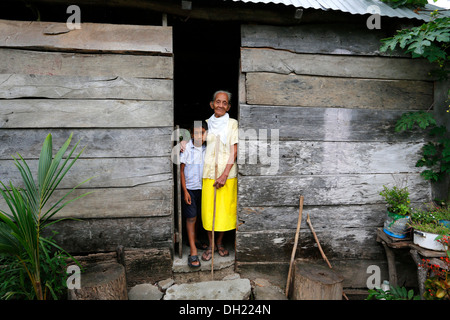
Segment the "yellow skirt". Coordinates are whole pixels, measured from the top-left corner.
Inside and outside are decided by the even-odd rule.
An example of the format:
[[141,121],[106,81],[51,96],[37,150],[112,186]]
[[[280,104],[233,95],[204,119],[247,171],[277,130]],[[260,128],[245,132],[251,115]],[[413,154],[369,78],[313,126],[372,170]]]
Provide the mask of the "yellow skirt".
[[[228,179],[225,185],[217,190],[216,197],[216,202],[215,231],[228,231],[236,228],[237,198],[237,178],[231,178],[233,179]],[[204,229],[208,231],[212,231],[212,227],[214,207],[214,179],[203,179],[202,192],[202,220]]]

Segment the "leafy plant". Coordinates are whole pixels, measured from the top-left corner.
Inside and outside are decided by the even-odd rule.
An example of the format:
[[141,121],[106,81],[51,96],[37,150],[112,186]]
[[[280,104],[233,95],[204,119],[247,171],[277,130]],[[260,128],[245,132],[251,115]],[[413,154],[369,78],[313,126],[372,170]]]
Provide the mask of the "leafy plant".
[[401,188],[396,187],[390,188],[383,186],[384,190],[379,193],[385,200],[387,204],[387,210],[392,213],[399,215],[405,216],[409,214],[411,209],[410,208],[410,204],[409,193],[407,187]]
[[412,220],[407,224],[411,227],[415,229],[420,231],[432,233],[440,235],[449,235],[450,231],[448,228],[441,224],[436,221],[437,222],[426,222],[414,220]]
[[400,132],[417,128],[423,129],[427,129],[429,135],[432,140],[423,146],[422,151],[422,156],[416,163],[416,167],[428,167],[429,169],[424,170],[421,174],[426,180],[439,181],[448,173],[450,173],[450,140],[447,136],[447,131],[445,126],[437,126],[436,121],[432,114],[422,111],[410,112],[403,114],[396,124],[395,131]]
[[390,286],[390,290],[385,291],[380,288],[369,289],[369,294],[366,300],[420,300],[420,295],[415,295],[413,289],[408,290],[404,287],[396,286]]
[[[429,270],[433,275],[427,278],[425,282],[425,287],[424,298],[428,300],[450,300],[450,250],[446,250],[446,257],[439,257],[445,267],[442,266],[436,263],[432,263],[430,259],[422,259],[423,263],[420,266]],[[450,236],[446,235],[440,235],[435,239],[445,245],[449,248],[450,242]]]
[[426,207],[422,209],[416,209],[412,212],[411,216],[411,220],[421,221],[426,222],[437,222],[440,220],[450,220],[450,208],[445,201],[438,201],[439,205],[433,202],[429,203],[425,205]]
[[51,218],[68,204],[88,194],[84,194],[71,200],[66,199],[76,188],[89,179],[76,186],[55,202],[50,204],[49,200],[63,178],[79,157],[84,149],[71,160],[70,159],[78,145],[77,142],[64,161],[63,157],[68,148],[72,138],[72,133],[54,157],[52,153],[52,137],[50,133],[44,141],[39,158],[36,182],[28,165],[22,156],[18,155],[19,159],[13,157],[15,164],[19,171],[25,188],[17,188],[10,182],[8,186],[1,182],[0,192],[11,212],[0,210],[0,254],[12,256],[16,261],[15,266],[20,266],[29,278],[36,298],[40,300],[46,299],[48,291],[52,290],[51,283],[43,278],[43,273],[47,272],[43,267],[42,260],[49,258],[49,247],[65,252],[54,241],[41,236],[42,230],[63,219],[50,221]]
[[[381,0],[381,1],[390,5],[391,7],[396,8],[404,6],[417,8],[415,7],[421,7],[425,6],[428,2],[427,0]],[[438,0],[433,0],[436,1]]]
[[[425,58],[431,63],[438,65],[437,73],[439,77],[446,78],[448,74],[447,66],[449,61],[448,50],[450,46],[450,17],[444,17],[442,18],[435,18],[428,22],[420,26],[409,29],[405,29],[397,31],[397,34],[392,37],[383,39],[381,40],[382,44],[380,48],[380,52],[393,51],[398,47],[406,52],[411,54],[412,58]],[[434,16],[438,14],[435,12]]]
[[[37,298],[32,284],[25,270],[18,259],[10,255],[0,255],[0,281],[0,300],[17,299],[24,299],[31,300]],[[67,291],[67,287],[65,281],[67,277],[66,271],[69,255],[59,250],[52,250],[49,245],[44,242],[43,248],[44,250],[40,250],[41,278],[46,287],[55,301],[64,297]],[[26,257],[23,253],[21,259],[25,261]]]

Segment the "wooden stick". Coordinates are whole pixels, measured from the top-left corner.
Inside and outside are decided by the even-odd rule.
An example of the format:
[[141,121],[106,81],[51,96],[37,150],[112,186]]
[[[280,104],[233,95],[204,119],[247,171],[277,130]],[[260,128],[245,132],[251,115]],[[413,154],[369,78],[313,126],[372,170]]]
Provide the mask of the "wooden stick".
[[[216,200],[217,188],[215,185],[214,190],[214,207],[213,212],[212,233],[212,243],[211,248],[212,252],[211,265],[211,275],[212,281],[214,278],[214,259],[215,239],[215,227],[216,207]],[[218,135],[216,139],[215,154],[215,181],[216,183],[218,172],[218,158],[220,143],[220,135]]]
[[333,268],[332,267],[326,256],[323,251],[316,234],[314,229],[311,223],[310,218],[308,213],[307,215],[307,222],[312,232],[319,249],[320,252],[323,258],[326,262],[328,264],[329,268]]
[[[313,227],[308,213],[307,215],[307,222],[312,232],[319,249],[320,252],[323,258],[331,269],[332,269],[332,267],[324,252],[323,251],[318,239],[318,238]],[[348,300],[349,300],[345,293],[343,291],[343,295],[347,301]]]
[[300,227],[302,218],[302,214],[304,197],[301,195],[300,197],[299,214],[297,225],[297,228],[295,236],[294,245],[291,256],[290,264],[289,268],[287,281],[286,286],[286,297],[288,297],[292,273],[292,268],[296,253],[299,235]]

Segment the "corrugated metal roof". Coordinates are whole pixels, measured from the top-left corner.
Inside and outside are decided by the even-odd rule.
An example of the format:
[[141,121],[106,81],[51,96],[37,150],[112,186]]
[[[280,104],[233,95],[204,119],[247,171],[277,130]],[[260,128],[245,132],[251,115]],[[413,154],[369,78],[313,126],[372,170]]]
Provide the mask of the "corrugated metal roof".
[[233,1],[257,3],[270,3],[287,5],[291,5],[297,8],[329,10],[335,10],[355,14],[369,14],[378,13],[382,16],[402,18],[417,19],[428,21],[430,20],[430,13],[439,8],[443,16],[450,17],[450,10],[438,7],[434,5],[428,4],[423,9],[417,13],[413,10],[408,8],[398,8],[394,9],[389,5],[378,0],[233,0]]

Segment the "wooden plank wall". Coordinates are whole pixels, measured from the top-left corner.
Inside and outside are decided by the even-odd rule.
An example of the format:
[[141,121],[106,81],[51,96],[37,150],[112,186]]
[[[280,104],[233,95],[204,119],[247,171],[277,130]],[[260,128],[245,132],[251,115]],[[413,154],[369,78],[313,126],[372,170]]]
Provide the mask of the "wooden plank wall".
[[[394,127],[396,120],[404,111],[429,109],[433,102],[433,81],[429,79],[427,62],[400,57],[379,56],[379,37],[366,29],[357,30],[354,26],[334,25],[282,27],[242,25],[242,35],[239,124],[241,131],[239,148],[240,153],[238,206],[237,263],[240,270],[273,266],[286,266],[290,258],[298,216],[300,194],[304,196],[303,220],[297,254],[297,258],[322,259],[306,222],[306,216],[309,215],[326,255],[346,277],[345,287],[366,287],[367,265],[375,264],[386,270],[385,252],[376,241],[376,227],[383,226],[385,207],[379,194],[384,185],[409,186],[412,201],[418,203],[429,200],[431,195],[430,185],[419,176],[420,169],[414,166],[425,137],[414,135],[395,134]],[[272,158],[278,152],[277,170],[273,172],[267,159],[251,163],[250,150],[261,150]],[[259,129],[267,129],[268,150],[261,149],[267,142],[256,139],[265,133]],[[271,142],[271,132],[278,130],[279,143]]]
[[173,77],[172,32],[171,27],[92,24],[82,24],[81,30],[68,30],[64,23],[1,21],[0,28],[0,180],[20,184],[19,175],[10,157],[18,151],[35,171],[41,146],[47,134],[52,133],[55,147],[60,147],[72,131],[74,143],[81,139],[80,146],[87,146],[82,155],[60,186],[63,192],[90,177],[95,177],[79,189],[78,194],[93,190],[96,192],[65,208],[58,216],[79,218],[83,221],[66,221],[56,225],[59,245],[72,252],[91,252],[114,251],[119,244],[127,248],[170,248],[173,244],[173,180],[171,159],[173,120]]

